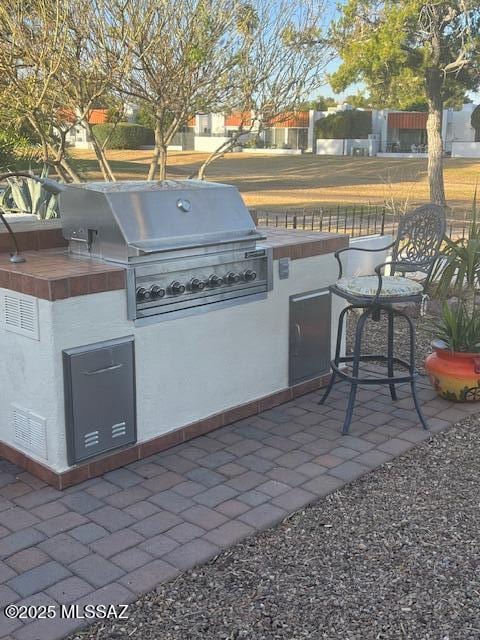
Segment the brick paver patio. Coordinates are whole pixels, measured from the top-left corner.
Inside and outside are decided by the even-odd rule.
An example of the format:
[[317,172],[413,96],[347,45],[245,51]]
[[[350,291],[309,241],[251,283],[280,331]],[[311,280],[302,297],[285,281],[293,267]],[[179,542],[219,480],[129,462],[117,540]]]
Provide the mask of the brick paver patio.
[[[340,434],[349,389],[342,383],[334,388],[326,406],[319,406],[316,392],[218,430],[167,451],[60,492],[4,460],[0,460],[0,603],[43,605],[125,604],[184,570],[206,561],[241,539],[278,522],[288,515],[391,459],[472,412],[474,407],[452,404],[435,397],[427,382],[421,384],[420,395],[431,429],[430,434],[419,428],[408,391],[400,387],[398,402],[392,402],[385,387],[360,389],[350,436]],[[21,640],[62,638],[81,624],[81,620],[39,620],[26,623],[5,618],[0,613],[0,637]]]

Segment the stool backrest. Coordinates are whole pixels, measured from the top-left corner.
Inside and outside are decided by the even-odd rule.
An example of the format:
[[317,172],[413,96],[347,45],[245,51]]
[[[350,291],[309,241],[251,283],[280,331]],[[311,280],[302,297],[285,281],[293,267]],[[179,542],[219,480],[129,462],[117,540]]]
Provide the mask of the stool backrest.
[[400,221],[394,248],[392,254],[392,261],[397,262],[395,271],[406,272],[423,272],[429,275],[438,256],[442,241],[445,235],[446,225],[445,209],[441,206],[431,203],[419,207],[412,212],[404,215]]

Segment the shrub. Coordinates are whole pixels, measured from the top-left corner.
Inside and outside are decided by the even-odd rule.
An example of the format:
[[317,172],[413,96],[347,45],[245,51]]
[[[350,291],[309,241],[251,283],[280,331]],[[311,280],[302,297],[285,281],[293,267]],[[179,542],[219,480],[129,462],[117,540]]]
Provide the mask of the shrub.
[[142,146],[150,145],[154,144],[154,135],[152,130],[139,124],[129,123],[120,123],[115,126],[113,123],[97,124],[93,128],[93,133],[101,145],[108,137],[107,148],[112,149],[137,149]]
[[41,156],[41,149],[39,145],[32,141],[24,134],[14,129],[6,129],[0,130],[0,171],[15,168],[19,162],[36,162]]
[[477,142],[480,141],[480,105],[478,105],[473,111],[471,115],[471,126],[474,128],[475,132],[475,139]]
[[16,140],[9,132],[5,131],[0,131],[0,171],[6,169],[13,164],[15,160],[15,156]]
[[372,116],[370,111],[349,110],[335,113],[317,121],[315,127],[316,137],[326,139],[366,139],[372,132]]
[[108,123],[123,122],[127,122],[127,119],[125,115],[122,107],[111,107],[107,109],[105,122]]

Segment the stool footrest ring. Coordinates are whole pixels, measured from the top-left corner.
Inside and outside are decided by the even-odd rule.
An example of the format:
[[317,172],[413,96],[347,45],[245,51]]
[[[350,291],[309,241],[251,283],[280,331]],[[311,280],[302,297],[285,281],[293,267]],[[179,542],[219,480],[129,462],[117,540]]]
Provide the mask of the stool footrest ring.
[[[408,375],[388,377],[373,377],[369,378],[355,377],[345,372],[344,368],[340,368],[340,364],[348,363],[354,361],[354,356],[346,356],[338,358],[338,365],[333,359],[330,363],[332,370],[341,378],[361,385],[392,384],[397,384],[410,382],[414,380],[419,376],[419,372],[415,369],[412,373],[409,363],[399,358],[394,357],[391,361],[398,366],[406,368],[409,372]],[[361,355],[357,357],[359,362],[371,362],[373,361],[388,362],[388,357],[380,354],[369,354],[367,355]]]

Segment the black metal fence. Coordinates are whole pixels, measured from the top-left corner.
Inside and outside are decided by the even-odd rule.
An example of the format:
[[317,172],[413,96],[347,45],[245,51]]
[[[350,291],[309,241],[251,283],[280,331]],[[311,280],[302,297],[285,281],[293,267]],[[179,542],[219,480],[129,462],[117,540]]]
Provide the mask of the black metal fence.
[[[313,208],[290,208],[283,211],[255,209],[254,213],[259,226],[283,228],[288,229],[298,229],[317,232],[327,232],[347,234],[351,237],[357,237],[361,236],[395,234],[401,215],[392,213],[385,205],[335,205],[333,206],[321,206]],[[447,235],[453,239],[465,237],[468,233],[469,221],[465,218],[458,218],[447,219]]]

